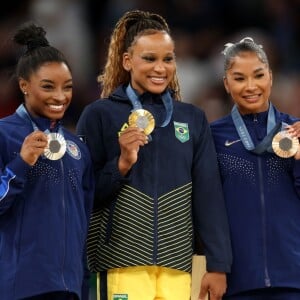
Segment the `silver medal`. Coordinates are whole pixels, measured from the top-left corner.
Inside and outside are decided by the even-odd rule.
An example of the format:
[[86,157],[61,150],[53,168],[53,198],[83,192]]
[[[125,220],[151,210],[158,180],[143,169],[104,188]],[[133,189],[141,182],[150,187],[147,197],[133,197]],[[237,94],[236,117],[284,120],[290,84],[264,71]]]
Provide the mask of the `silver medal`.
[[44,156],[49,159],[52,160],[57,160],[63,157],[66,151],[66,142],[64,138],[61,134],[57,133],[48,133],[47,135],[48,141],[48,145],[45,149],[44,152]]

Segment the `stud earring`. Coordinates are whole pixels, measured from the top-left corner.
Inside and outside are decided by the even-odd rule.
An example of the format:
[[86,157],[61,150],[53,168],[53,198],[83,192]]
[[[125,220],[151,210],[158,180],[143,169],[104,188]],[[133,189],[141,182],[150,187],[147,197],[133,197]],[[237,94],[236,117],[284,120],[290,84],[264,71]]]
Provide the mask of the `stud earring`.
[[27,91],[23,91],[24,95],[27,95]]

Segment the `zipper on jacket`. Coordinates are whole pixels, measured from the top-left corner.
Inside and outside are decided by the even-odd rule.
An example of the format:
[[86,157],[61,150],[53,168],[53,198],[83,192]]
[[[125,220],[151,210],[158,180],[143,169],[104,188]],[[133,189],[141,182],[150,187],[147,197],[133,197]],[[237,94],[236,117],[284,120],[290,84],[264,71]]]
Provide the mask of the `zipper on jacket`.
[[266,233],[266,227],[265,208],[265,202],[264,191],[263,178],[261,161],[261,157],[258,156],[258,161],[259,177],[260,193],[260,197],[262,213],[262,225],[263,245],[263,252],[264,268],[265,284],[266,288],[271,286],[271,281],[269,275],[267,263],[267,252]]
[[[65,196],[64,198],[65,192],[65,188],[64,181],[63,179],[62,182],[62,205],[64,221],[64,226],[63,230],[64,234],[63,249],[63,253],[61,273],[62,281],[66,291],[68,288],[65,281],[64,274],[64,269],[66,253],[66,229],[67,231],[66,224],[66,211]],[[62,178],[64,179],[65,177],[64,170],[64,166],[63,161],[64,160],[60,159],[60,164],[62,172]]]
[[157,174],[159,174],[158,169],[158,162],[159,158],[158,153],[158,146],[157,148],[158,140],[157,142],[158,136],[156,136],[156,140],[152,141],[152,142],[156,144],[155,149],[153,156],[155,158],[154,163],[154,173],[153,180],[153,188],[154,194],[153,192],[154,218],[154,240],[153,259],[153,264],[156,265],[157,263],[157,255],[158,249],[157,251],[158,245],[158,205],[157,186],[158,186],[157,179]]

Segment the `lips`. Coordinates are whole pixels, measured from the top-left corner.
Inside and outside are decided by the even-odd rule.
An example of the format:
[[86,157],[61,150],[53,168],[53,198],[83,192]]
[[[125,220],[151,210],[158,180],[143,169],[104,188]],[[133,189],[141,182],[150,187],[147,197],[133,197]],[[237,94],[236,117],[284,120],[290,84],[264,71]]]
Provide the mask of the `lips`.
[[51,109],[50,110],[58,112],[62,111],[64,109],[64,105],[62,104],[58,105],[50,104],[47,106]]
[[150,78],[153,83],[162,84],[165,82],[165,77],[161,78],[162,77],[150,77]]
[[248,102],[252,102],[250,103],[256,102],[260,99],[260,95],[256,94],[257,95],[243,96],[243,98]]

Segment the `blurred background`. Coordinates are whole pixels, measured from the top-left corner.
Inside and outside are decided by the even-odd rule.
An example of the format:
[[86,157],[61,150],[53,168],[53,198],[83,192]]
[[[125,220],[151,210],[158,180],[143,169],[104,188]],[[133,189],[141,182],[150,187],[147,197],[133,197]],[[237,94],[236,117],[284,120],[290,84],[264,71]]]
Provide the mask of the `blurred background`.
[[[167,19],[175,41],[179,80],[183,97],[183,101],[193,103],[205,111],[210,122],[230,112],[232,103],[223,86],[223,58],[221,52],[227,42],[236,42],[247,36],[253,37],[256,42],[263,45],[268,56],[273,73],[273,87],[271,100],[279,109],[300,118],[300,0],[105,0],[10,0],[5,3],[6,9],[0,9],[0,117],[13,113],[22,100],[19,91],[11,81],[10,76],[16,62],[16,54],[10,47],[12,35],[18,26],[27,21],[32,20],[43,26],[47,32],[47,37],[51,44],[64,52],[73,69],[74,83],[73,101],[66,115],[65,125],[73,130],[84,106],[99,97],[100,91],[96,78],[104,65],[109,38],[116,21],[126,10],[141,9],[159,13]],[[95,276],[91,280],[91,299],[95,299]]]
[[283,111],[300,117],[300,0],[156,0],[11,0],[6,3],[7,8],[0,11],[0,117],[12,113],[22,100],[19,93],[10,80],[10,73],[16,62],[16,54],[10,47],[12,34],[21,23],[32,20],[43,26],[47,32],[47,37],[52,45],[64,52],[73,68],[74,84],[73,101],[66,115],[65,125],[73,130],[80,114],[84,106],[99,97],[100,91],[96,78],[104,65],[109,38],[116,21],[125,11],[133,9],[143,9],[159,13],[167,19],[175,39],[179,81],[181,86],[183,101],[193,103],[205,111],[210,122],[230,112],[232,103],[224,89],[222,80],[223,72],[223,58],[221,52],[225,43],[238,41],[247,36],[253,37],[256,42],[263,45],[268,55],[274,78],[271,99],[276,106]]

